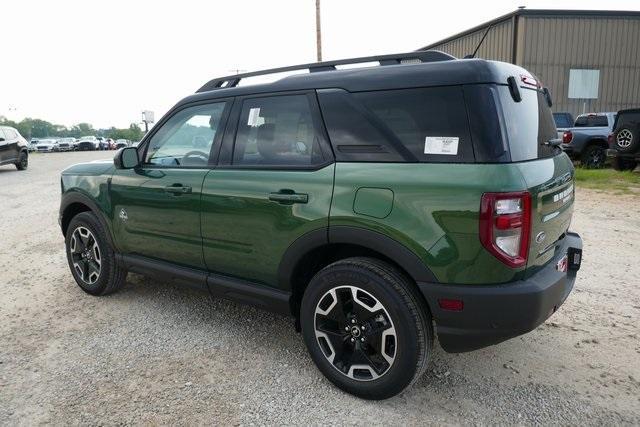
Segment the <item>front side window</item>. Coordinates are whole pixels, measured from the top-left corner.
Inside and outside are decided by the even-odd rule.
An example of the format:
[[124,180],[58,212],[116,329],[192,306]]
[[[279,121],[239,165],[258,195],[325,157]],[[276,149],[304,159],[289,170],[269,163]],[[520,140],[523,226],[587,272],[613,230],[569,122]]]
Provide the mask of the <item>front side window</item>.
[[161,166],[186,167],[195,167],[208,165],[214,142],[218,133],[219,126],[227,103],[222,101],[217,103],[190,107],[180,111],[170,118],[153,136],[150,141],[145,160],[146,164]]
[[308,97],[304,95],[288,95],[248,99],[244,101],[238,125],[238,129],[234,147],[233,160],[233,165],[266,166],[310,166],[322,163],[323,159]]

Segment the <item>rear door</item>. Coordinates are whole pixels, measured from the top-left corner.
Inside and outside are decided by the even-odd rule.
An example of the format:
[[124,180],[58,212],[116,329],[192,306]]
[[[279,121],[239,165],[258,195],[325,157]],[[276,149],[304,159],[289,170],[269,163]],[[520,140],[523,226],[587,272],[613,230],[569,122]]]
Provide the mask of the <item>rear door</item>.
[[334,179],[334,164],[321,121],[314,92],[299,92],[237,99],[230,121],[231,131],[226,133],[218,166],[205,177],[202,194],[202,229],[204,260],[210,271],[275,286],[277,282],[277,270],[284,253],[295,240],[309,232],[327,227]]
[[212,155],[221,141],[227,114],[232,104],[229,100],[217,100],[209,103],[196,105],[179,110],[161,124],[139,149],[139,155],[142,159],[141,165],[134,169],[116,170],[112,178],[111,189],[114,231],[119,250],[125,254],[140,255],[191,267],[204,269],[200,221],[200,200],[203,181],[213,163]]
[[9,149],[9,143],[7,139],[7,136],[5,135],[4,128],[0,127],[0,164],[8,160],[9,156],[8,157]]
[[2,153],[0,156],[2,156],[2,161],[10,161],[17,160],[18,156],[18,150],[19,138],[18,133],[12,128],[4,127],[4,139],[5,137],[4,145],[0,149]]

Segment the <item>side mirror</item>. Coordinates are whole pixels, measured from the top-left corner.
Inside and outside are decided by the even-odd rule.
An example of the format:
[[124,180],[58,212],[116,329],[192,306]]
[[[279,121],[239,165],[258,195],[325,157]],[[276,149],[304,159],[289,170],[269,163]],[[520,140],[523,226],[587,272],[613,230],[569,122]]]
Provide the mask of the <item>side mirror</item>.
[[136,167],[139,165],[138,150],[134,147],[125,147],[118,151],[114,159],[114,164],[117,169],[131,169]]

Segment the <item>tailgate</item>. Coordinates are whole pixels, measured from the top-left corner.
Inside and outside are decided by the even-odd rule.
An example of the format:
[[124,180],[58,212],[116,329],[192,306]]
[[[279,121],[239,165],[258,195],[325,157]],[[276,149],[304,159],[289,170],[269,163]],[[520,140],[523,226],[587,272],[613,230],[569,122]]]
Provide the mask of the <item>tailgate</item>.
[[560,154],[552,158],[542,159],[518,164],[532,198],[531,234],[527,269],[533,273],[537,268],[545,265],[553,258],[565,235],[571,222],[574,202],[574,168],[568,157],[564,154]]

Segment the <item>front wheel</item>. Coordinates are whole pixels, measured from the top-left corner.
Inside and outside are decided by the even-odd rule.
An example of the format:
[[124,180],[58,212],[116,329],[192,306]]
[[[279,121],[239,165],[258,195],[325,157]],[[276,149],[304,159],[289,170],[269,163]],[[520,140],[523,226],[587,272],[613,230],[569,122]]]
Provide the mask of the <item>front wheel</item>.
[[116,291],[124,285],[127,273],[117,262],[114,251],[111,247],[106,235],[106,231],[101,224],[96,215],[91,212],[82,212],[72,218],[67,230],[65,240],[68,263],[75,280],[82,290],[92,295],[105,295]]
[[314,276],[303,296],[300,321],[304,340],[312,358],[319,369],[333,384],[347,392],[366,399],[386,399],[399,393],[418,379],[426,368],[433,344],[433,334],[430,312],[414,287],[403,274],[394,267],[381,261],[369,258],[349,258],[329,265]]
[[26,170],[28,167],[28,155],[25,151],[21,152],[19,157],[18,162],[15,163],[16,168],[19,170]]

